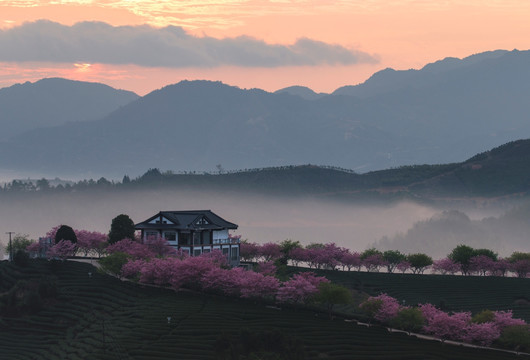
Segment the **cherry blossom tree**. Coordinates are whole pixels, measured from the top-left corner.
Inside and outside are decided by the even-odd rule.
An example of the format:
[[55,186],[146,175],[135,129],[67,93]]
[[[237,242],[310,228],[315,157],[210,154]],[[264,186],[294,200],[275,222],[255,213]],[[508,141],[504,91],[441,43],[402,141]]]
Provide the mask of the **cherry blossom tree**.
[[134,259],[146,259],[154,257],[155,255],[148,247],[147,245],[134,241],[130,239],[124,239],[110,245],[106,249],[107,253],[111,254],[117,252],[122,252],[128,255]]
[[176,250],[168,243],[166,239],[158,235],[156,236],[151,236],[147,237],[144,243],[151,252],[160,257],[176,255]]
[[384,293],[374,297],[370,297],[364,302],[360,305],[361,309],[365,310],[371,316],[376,320],[382,322],[387,322],[394,318],[402,308],[397,299],[396,299],[388,295]]
[[240,289],[241,298],[256,298],[260,299],[269,298],[274,298],[279,288],[279,280],[273,276],[269,276],[251,271],[247,271],[243,272],[239,272],[240,276],[238,282]]
[[510,270],[511,271],[517,275],[517,277],[522,278],[526,278],[530,272],[530,260],[524,259],[520,259],[522,260],[517,260],[511,263]]
[[502,258],[499,258],[495,263],[491,275],[498,276],[506,276],[511,266],[510,262],[506,259]]
[[262,274],[265,275],[273,276],[276,272],[276,267],[272,261],[268,261],[270,262],[260,262],[257,264],[257,268],[256,270],[257,272]]
[[298,266],[300,262],[307,262],[308,260],[307,253],[306,249],[297,247],[292,249],[289,252],[289,257],[293,265],[294,266]]
[[74,256],[76,249],[76,244],[75,244],[68,240],[61,240],[51,247],[46,254],[48,259],[53,259],[58,258],[64,261],[69,257]]
[[125,278],[131,279],[134,278],[139,277],[140,274],[142,269],[145,265],[145,260],[141,259],[137,260],[132,260],[123,265],[121,269],[121,276]]
[[471,319],[471,314],[468,312],[458,312],[451,315],[442,311],[425,312],[423,307],[420,307],[427,321],[427,325],[423,329],[425,332],[443,340],[454,340],[458,341],[464,339]]
[[366,257],[362,260],[363,265],[369,273],[370,272],[378,272],[381,266],[386,266],[386,262],[383,258],[381,254],[374,254]]
[[328,280],[322,277],[318,277],[311,273],[305,272],[306,273],[294,274],[290,280],[284,282],[278,290],[276,298],[279,302],[288,303],[305,303],[314,295],[318,292],[318,287],[320,283]]
[[343,267],[343,271],[346,266],[349,272],[352,268],[356,268],[358,272],[362,266],[362,262],[361,259],[360,254],[356,252],[352,253],[349,251],[343,251],[339,260],[339,262]]
[[80,230],[75,230],[77,238],[78,251],[80,251],[86,256],[92,251],[96,253],[100,257],[108,243],[107,235],[99,232],[94,231]]
[[432,268],[433,272],[439,273],[443,275],[449,274],[453,275],[457,272],[460,271],[460,265],[448,258],[433,261]]
[[472,323],[468,324],[460,340],[469,343],[473,343],[482,346],[488,346],[492,344],[494,340],[499,338],[501,333],[499,329],[495,324],[490,322],[481,323],[482,324]]
[[279,244],[278,244],[270,242],[264,244],[259,247],[259,251],[258,253],[261,258],[266,262],[280,258],[282,255],[281,248]]
[[410,262],[406,261],[401,261],[398,265],[397,263],[396,269],[404,273],[408,270],[409,270],[411,266]]
[[259,247],[256,243],[252,243],[244,241],[240,243],[240,258],[245,261],[254,261],[259,255]]
[[484,255],[473,256],[469,261],[469,271],[484,276],[488,273],[494,272],[495,264],[496,261],[491,258],[491,257]]

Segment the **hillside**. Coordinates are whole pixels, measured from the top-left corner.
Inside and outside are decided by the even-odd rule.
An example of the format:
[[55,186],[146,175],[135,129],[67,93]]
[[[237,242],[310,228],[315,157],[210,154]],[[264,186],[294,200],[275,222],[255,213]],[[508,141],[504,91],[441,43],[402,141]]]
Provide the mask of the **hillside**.
[[430,201],[447,199],[483,197],[490,198],[501,196],[524,197],[530,193],[530,140],[519,140],[501,146],[475,156],[461,163],[437,165],[408,166],[360,174],[345,169],[307,165],[245,170],[233,172],[199,173],[179,173],[168,172],[162,173],[157,169],[152,169],[126,185],[131,187],[148,188],[156,184],[156,186],[196,189],[221,189],[248,192],[290,195],[311,195],[349,199],[398,199],[407,198],[422,201]]
[[[21,281],[45,284],[40,288],[51,290],[46,292],[44,308],[38,310],[36,301],[32,302],[34,314],[18,317],[5,317],[0,320],[0,354],[11,359],[104,359],[172,359],[176,356],[188,359],[218,359],[243,357],[223,357],[223,353],[243,344],[254,350],[254,355],[263,354],[259,346],[251,341],[251,334],[262,334],[260,341],[265,341],[268,355],[284,359],[349,359],[360,356],[364,359],[368,359],[483,360],[506,359],[509,353],[453,346],[388,332],[385,328],[359,326],[338,318],[332,321],[312,310],[284,308],[280,310],[269,308],[263,304],[205,294],[198,294],[139,286],[97,273],[91,265],[73,262],[59,263],[43,261],[32,261],[29,267],[19,268],[5,262],[0,262],[0,292],[5,293]],[[23,298],[28,294],[20,291],[19,295]]]
[[128,91],[114,89],[102,84],[68,80],[59,78],[46,78],[33,83],[16,84],[10,87],[0,89],[0,122],[2,129],[0,140],[5,140],[29,130],[60,125],[70,122],[75,122],[99,119],[113,111],[137,99],[138,95]]
[[88,122],[72,123],[38,131],[29,132],[0,143],[0,150],[4,155],[0,160],[0,168],[15,170],[28,170],[63,176],[85,173],[116,177],[126,173],[136,176],[151,167],[192,171],[211,171],[219,165],[228,170],[308,164],[324,164],[365,172],[410,165],[451,163],[460,162],[472,155],[513,140],[530,137],[530,104],[527,100],[530,93],[530,51],[513,50],[478,54],[462,60],[448,58],[410,72],[384,70],[356,88],[352,95],[345,90],[317,98],[310,89],[294,87],[275,93],[254,89],[240,89],[217,82],[199,81],[186,81],[157,90],[123,107],[101,119]]

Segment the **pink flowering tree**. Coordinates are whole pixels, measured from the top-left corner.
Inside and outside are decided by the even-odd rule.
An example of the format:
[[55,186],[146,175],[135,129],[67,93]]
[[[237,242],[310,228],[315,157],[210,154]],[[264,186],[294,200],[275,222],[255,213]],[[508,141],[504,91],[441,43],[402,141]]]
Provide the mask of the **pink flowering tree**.
[[68,240],[61,240],[50,248],[46,254],[48,259],[60,259],[64,261],[68,258],[73,256],[76,251],[76,244],[75,244]]
[[380,322],[386,323],[396,317],[398,313],[402,308],[396,299],[384,293],[374,297],[369,297],[367,300],[360,304],[360,308],[364,311],[371,317]]
[[254,261],[259,255],[259,247],[256,243],[252,243],[244,241],[240,243],[240,256],[241,260],[246,261]]
[[484,255],[473,256],[469,261],[469,271],[475,273],[479,275],[486,276],[486,274],[494,272],[496,261],[491,258],[491,257]]
[[308,258],[307,257],[306,249],[299,247],[295,247],[289,251],[289,257],[293,265],[297,267],[301,262],[307,262]]
[[130,239],[124,239],[110,245],[106,249],[106,253],[112,254],[117,252],[121,252],[127,254],[133,259],[146,259],[154,257],[155,253],[150,250],[147,245],[138,242]]
[[482,346],[487,346],[491,345],[494,341],[500,337],[501,332],[495,324],[490,322],[476,324],[478,323],[469,323],[466,327],[461,339],[458,339],[465,342],[470,343],[476,344]]
[[[140,274],[139,281],[142,283],[160,285],[164,286],[167,285],[173,285],[173,281],[178,274],[179,264],[184,261],[173,258],[158,258],[154,257],[144,262],[140,269]],[[131,271],[128,267],[126,270]],[[122,268],[122,274],[123,272],[123,266]]]
[[401,262],[397,264],[396,269],[401,272],[404,273],[411,268],[411,263],[405,260],[406,261],[401,261]]
[[349,251],[343,251],[340,257],[339,262],[342,266],[344,268],[342,269],[347,268],[349,272],[352,268],[355,268],[359,272],[362,266],[362,261],[359,253],[356,252],[352,253]]
[[276,272],[276,267],[272,261],[268,261],[270,262],[259,262],[256,267],[256,272],[260,273],[264,275],[274,276]]
[[146,265],[146,261],[142,259],[138,259],[140,260],[131,260],[122,266],[121,271],[121,276],[128,279],[132,279],[139,280],[139,278],[142,268]]
[[458,272],[460,271],[460,264],[459,264],[448,258],[433,261],[432,269],[434,273],[439,273],[443,275],[449,274],[453,275]]
[[154,254],[159,257],[172,256],[176,255],[176,250],[168,243],[166,239],[162,237],[157,235],[158,236],[150,236],[145,239],[144,243],[150,251]]
[[499,258],[495,263],[493,268],[492,271],[491,275],[496,276],[502,276],[502,277],[506,276],[506,275],[510,269],[511,265],[509,261],[508,260],[503,258]]
[[108,244],[108,239],[107,235],[99,232],[94,231],[80,230],[75,230],[77,238],[78,251],[83,253],[85,257],[92,252],[96,253],[100,258],[105,248]]
[[471,313],[467,312],[458,312],[451,315],[436,308],[430,304],[420,305],[419,306],[428,324],[423,329],[425,332],[443,340],[449,340],[462,341],[466,335],[466,332],[471,319]]
[[362,261],[364,267],[365,267],[368,272],[378,272],[379,270],[382,266],[386,266],[386,262],[383,258],[381,254],[375,254],[365,257]]
[[319,283],[330,281],[323,277],[319,277],[309,272],[294,274],[291,279],[284,282],[278,290],[276,297],[277,301],[284,303],[307,303],[318,291]]
[[251,271],[239,272],[240,276],[241,275],[238,281],[240,289],[240,296],[243,298],[266,299],[274,298],[279,288],[279,280],[273,276],[269,276]]
[[278,244],[270,242],[264,244],[259,247],[258,255],[266,262],[271,261],[278,259],[283,256],[282,255],[281,248],[279,244]]
[[524,259],[520,259],[522,260],[517,260],[511,263],[510,270],[510,271],[514,273],[520,278],[526,278],[530,272],[530,260]]

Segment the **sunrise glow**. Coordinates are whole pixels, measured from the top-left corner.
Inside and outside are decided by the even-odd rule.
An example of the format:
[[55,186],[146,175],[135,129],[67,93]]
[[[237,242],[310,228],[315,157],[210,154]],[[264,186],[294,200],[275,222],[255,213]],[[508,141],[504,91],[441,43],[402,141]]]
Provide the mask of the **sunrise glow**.
[[[28,79],[28,74],[55,76],[66,73],[89,80],[117,84],[142,94],[172,82],[196,78],[215,79],[243,87],[259,87],[271,91],[288,85],[303,85],[312,87],[316,91],[329,92],[340,86],[362,82],[375,72],[388,67],[397,69],[420,68],[426,64],[449,56],[462,57],[481,52],[498,49],[529,49],[530,3],[526,1],[506,0],[421,1],[403,0],[396,1],[278,0],[265,2],[256,0],[58,0],[54,1],[8,0],[0,3],[0,28],[8,42],[10,34],[8,30],[17,30],[17,36],[27,36],[28,24],[39,20],[47,20],[64,26],[63,32],[76,32],[77,36],[72,38],[71,58],[59,58],[51,53],[48,58],[24,57],[0,59],[4,69],[0,78],[0,87]],[[184,40],[167,53],[168,58],[180,59],[179,64],[170,64],[166,61],[152,61],[163,52],[159,46],[172,40],[153,30],[148,36],[150,43],[141,47],[156,47],[145,59],[132,60],[128,63],[116,60],[120,53],[102,58],[85,56],[81,39],[90,35],[88,28],[75,25],[83,21],[98,22],[116,28],[113,35],[117,40],[118,32],[141,30],[143,25],[161,29],[171,26],[185,34]],[[303,53],[293,52],[301,59],[282,62],[278,59],[272,69],[269,63],[256,61],[242,64],[226,58],[232,54],[242,59],[232,48],[237,43],[243,55],[243,47],[248,46],[247,54],[252,54],[258,42],[263,48],[260,57],[279,46],[291,47],[301,39],[309,39],[316,44],[325,44],[329,51],[335,47],[341,51],[369,57],[378,61],[346,61],[327,57],[315,46],[311,49],[305,48]],[[198,66],[193,66],[196,59],[190,50],[206,51],[214,39],[218,40],[217,49],[202,53]],[[181,46],[189,46],[189,62],[183,61],[186,57],[170,55]],[[110,37],[102,33],[100,37],[101,47]],[[71,72],[72,58],[75,58],[75,71]],[[251,39],[255,44],[245,44],[243,39]],[[100,63],[97,69],[86,64]],[[128,41],[132,44],[138,42],[131,37]],[[116,71],[121,75],[116,81]],[[321,56],[318,60],[310,56]],[[219,57],[212,57],[212,51]]]

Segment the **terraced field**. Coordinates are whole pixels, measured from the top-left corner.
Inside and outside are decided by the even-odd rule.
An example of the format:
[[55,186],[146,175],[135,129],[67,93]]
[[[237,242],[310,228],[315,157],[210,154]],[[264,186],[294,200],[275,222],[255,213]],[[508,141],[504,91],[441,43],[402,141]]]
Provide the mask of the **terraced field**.
[[468,276],[432,275],[398,274],[317,270],[318,274],[325,276],[332,281],[367,293],[371,295],[378,295],[383,292],[409,305],[414,305],[424,303],[430,303],[447,311],[469,311],[476,313],[485,309],[494,310],[513,310],[514,317],[523,319],[530,324],[530,279],[498,277]]
[[[5,292],[19,280],[53,275],[57,277],[58,298],[36,314],[17,318],[7,317],[0,319],[0,359],[74,359],[219,359],[217,350],[228,336],[235,336],[246,328],[251,334],[274,330],[303,344],[306,359],[479,359],[484,360],[522,358],[506,353],[453,346],[433,341],[421,340],[401,334],[392,334],[381,328],[360,326],[338,319],[331,321],[325,315],[306,309],[273,309],[261,304],[242,300],[139,286],[98,273],[88,264],[72,262],[61,263],[55,266],[45,261],[32,261],[29,268],[18,268],[5,262],[0,263],[0,294]],[[374,289],[378,286],[377,277],[361,278],[366,289]],[[390,290],[398,293],[399,285],[389,286]],[[270,354],[266,359],[281,359]],[[361,280],[352,278],[352,283]],[[412,295],[407,301],[413,301]]]

